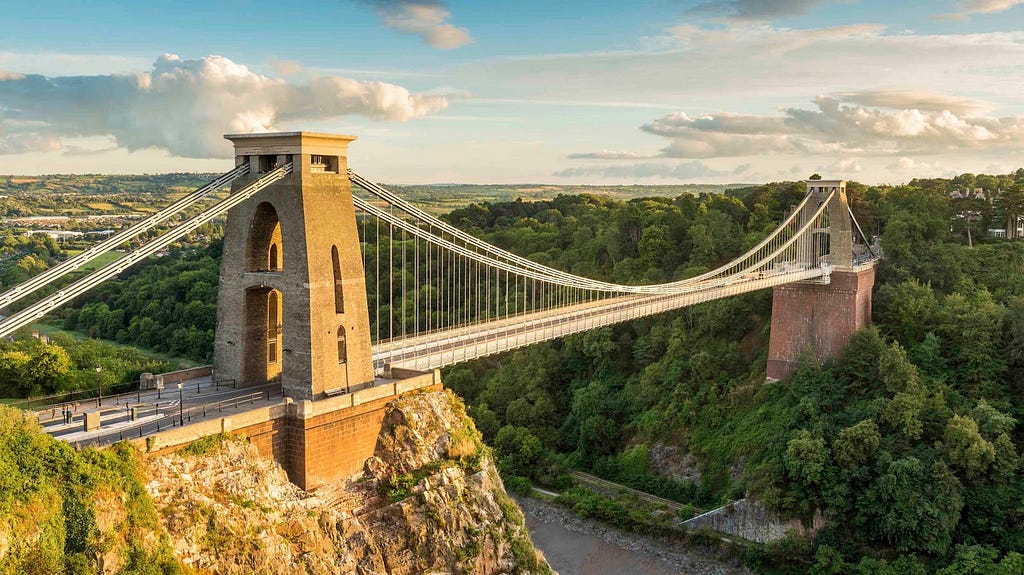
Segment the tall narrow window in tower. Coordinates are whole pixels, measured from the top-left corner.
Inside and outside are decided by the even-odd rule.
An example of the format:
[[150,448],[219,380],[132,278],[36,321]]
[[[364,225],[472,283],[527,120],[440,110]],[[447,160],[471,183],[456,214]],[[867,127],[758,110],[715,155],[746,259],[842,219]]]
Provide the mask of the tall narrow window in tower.
[[333,275],[334,282],[335,304],[336,313],[344,313],[344,299],[342,277],[340,265],[339,252],[337,246],[332,246],[332,253]]
[[267,359],[268,363],[276,363],[278,360],[278,343],[281,327],[280,323],[279,308],[280,301],[278,292],[275,290],[271,290],[268,295],[267,316]]
[[268,271],[280,271],[281,267],[279,264],[279,253],[277,243],[272,243],[269,249],[268,260]]
[[342,364],[347,362],[347,352],[346,331],[344,326],[339,326],[337,330],[337,343],[338,363]]

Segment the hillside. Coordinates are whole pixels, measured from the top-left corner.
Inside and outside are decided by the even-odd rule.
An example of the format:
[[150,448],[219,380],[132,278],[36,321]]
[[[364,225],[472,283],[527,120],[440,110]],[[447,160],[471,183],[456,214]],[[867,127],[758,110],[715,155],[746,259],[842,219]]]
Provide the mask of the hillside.
[[[857,334],[842,357],[822,367],[809,364],[784,382],[765,382],[764,371],[772,294],[764,292],[707,303],[673,313],[598,330],[448,370],[444,380],[465,398],[486,440],[496,448],[503,473],[553,485],[565,484],[564,470],[578,468],[704,509],[746,495],[761,499],[785,515],[808,519],[818,510],[829,520],[814,542],[791,545],[779,558],[751,561],[764,572],[880,572],[958,572],[971,562],[1014,573],[1024,550],[1024,488],[1020,473],[1021,432],[1018,423],[1024,410],[1024,243],[997,241],[969,247],[950,222],[958,209],[941,187],[910,185],[893,188],[851,186],[851,204],[860,221],[880,230],[885,253],[875,290],[874,326]],[[604,279],[641,283],[689,275],[723,261],[747,244],[758,221],[786,204],[779,190],[766,185],[736,197],[680,198],[674,201],[502,204],[457,210],[448,217],[504,247],[526,254],[543,244],[555,265]],[[563,229],[570,220],[574,226],[593,226],[591,235]]]
[[508,496],[484,446],[459,402],[448,392],[436,392],[399,399],[390,406],[374,456],[363,475],[306,493],[288,482],[284,471],[241,438],[209,438],[174,454],[148,458],[126,443],[101,451],[89,449],[79,452],[43,434],[14,411],[0,407],[0,456],[4,485],[0,492],[0,574],[116,574],[245,573],[317,574],[356,573],[391,575],[410,573],[545,573],[550,571],[531,545],[520,510]]
[[[764,571],[842,571],[954,572],[967,562],[1013,567],[1024,549],[1024,492],[1019,455],[1024,445],[1020,420],[1024,411],[1024,244],[986,236],[983,228],[1024,214],[1024,170],[1009,175],[914,181],[902,186],[848,185],[850,204],[861,225],[879,235],[886,255],[877,272],[873,327],[858,334],[843,355],[825,366],[807,365],[786,381],[766,383],[764,369],[771,305],[770,291],[735,297],[590,332],[447,369],[443,381],[466,401],[508,484],[520,486],[529,481],[562,489],[569,484],[568,471],[579,469],[687,504],[695,512],[747,494],[789,517],[808,518],[820,511],[829,522],[814,541],[799,541],[750,562]],[[777,183],[714,194],[623,200],[593,195],[561,196],[551,200],[475,203],[447,214],[448,221],[495,244],[545,264],[593,278],[624,283],[652,283],[692,276],[729,260],[762,238],[803,194],[803,183]],[[218,246],[205,248],[181,250],[105,285],[62,314],[66,325],[136,345],[164,346],[204,358],[214,328],[206,311],[214,306]],[[997,184],[996,193],[965,199],[951,191],[982,181]],[[404,305],[398,300],[375,302],[382,309]],[[368,270],[376,256],[367,252]]]

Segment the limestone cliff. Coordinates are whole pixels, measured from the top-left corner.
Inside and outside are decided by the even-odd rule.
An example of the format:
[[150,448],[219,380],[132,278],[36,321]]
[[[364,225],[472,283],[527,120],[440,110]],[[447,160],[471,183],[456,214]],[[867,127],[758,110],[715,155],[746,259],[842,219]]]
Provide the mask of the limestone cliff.
[[154,501],[176,557],[183,565],[201,573],[236,574],[268,573],[357,574],[460,573],[542,573],[551,571],[530,543],[520,510],[505,492],[489,455],[460,401],[448,391],[418,394],[396,400],[389,407],[375,452],[362,475],[306,493],[289,482],[283,470],[271,461],[258,456],[254,447],[236,438],[199,448],[151,459],[146,489]]
[[395,575],[411,573],[546,573],[551,571],[530,543],[521,512],[505,492],[487,451],[460,401],[448,392],[431,392],[399,399],[390,405],[377,445],[362,475],[306,493],[290,483],[281,467],[263,457],[243,438],[206,438],[175,454],[147,457],[126,442],[104,450],[87,449],[79,452],[43,433],[34,420],[17,410],[0,406],[0,575],[37,575],[324,574]]

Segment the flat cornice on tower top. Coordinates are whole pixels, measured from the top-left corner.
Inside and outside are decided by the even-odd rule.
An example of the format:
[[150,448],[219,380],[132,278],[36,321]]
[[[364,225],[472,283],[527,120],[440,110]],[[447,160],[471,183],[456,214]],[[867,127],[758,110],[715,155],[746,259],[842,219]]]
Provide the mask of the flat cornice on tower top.
[[357,138],[351,135],[299,131],[295,132],[228,134],[223,136],[234,144],[236,156],[286,154],[318,154],[334,156],[345,156],[349,143]]
[[847,182],[847,180],[815,180],[807,179],[809,180],[804,180],[807,185],[812,186],[823,186],[827,187],[838,186],[844,186]]

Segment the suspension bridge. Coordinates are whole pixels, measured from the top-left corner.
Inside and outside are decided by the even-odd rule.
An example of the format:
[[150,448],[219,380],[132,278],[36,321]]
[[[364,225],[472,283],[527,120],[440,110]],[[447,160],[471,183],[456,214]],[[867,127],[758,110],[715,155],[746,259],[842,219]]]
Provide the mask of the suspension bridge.
[[[395,379],[536,343],[703,302],[775,287],[768,377],[786,377],[809,348],[822,360],[838,352],[852,333],[868,321],[875,254],[865,240],[847,204],[844,181],[807,181],[808,193],[766,238],[732,261],[697,276],[651,285],[626,285],[588,278],[542,265],[488,243],[424,211],[347,167],[347,146],[355,137],[296,132],[225,136],[235,144],[236,167],[164,209],[0,295],[0,307],[7,307],[43,290],[49,294],[0,320],[0,337],[7,336],[188,235],[215,218],[227,216],[219,291],[214,377],[254,387],[280,382],[283,395],[293,402],[289,417],[304,420],[342,410],[327,407],[348,398],[345,409],[357,409],[359,391],[389,385],[399,393]],[[156,232],[156,236],[99,269],[68,284],[64,278],[100,256]],[[267,452],[289,460],[290,470],[301,485],[313,484],[308,459],[268,439]],[[311,423],[302,423],[302,453],[311,449]],[[215,193],[230,184],[228,196]]]

